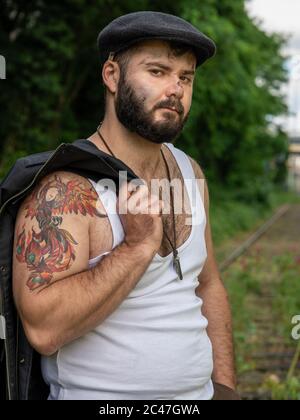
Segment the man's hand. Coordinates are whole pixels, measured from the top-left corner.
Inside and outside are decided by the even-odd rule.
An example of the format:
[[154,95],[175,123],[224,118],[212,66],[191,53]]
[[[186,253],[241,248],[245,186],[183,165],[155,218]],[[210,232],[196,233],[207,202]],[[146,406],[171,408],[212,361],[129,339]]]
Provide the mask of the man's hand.
[[134,247],[138,246],[147,248],[155,254],[160,247],[163,234],[163,228],[161,216],[163,208],[163,202],[156,195],[150,194],[146,185],[139,186],[134,190],[134,185],[124,183],[120,190],[118,204],[118,210],[125,234],[125,243],[130,247]]
[[214,389],[214,393],[213,400],[241,400],[241,398],[237,392],[231,388],[225,385],[214,382],[213,383]]

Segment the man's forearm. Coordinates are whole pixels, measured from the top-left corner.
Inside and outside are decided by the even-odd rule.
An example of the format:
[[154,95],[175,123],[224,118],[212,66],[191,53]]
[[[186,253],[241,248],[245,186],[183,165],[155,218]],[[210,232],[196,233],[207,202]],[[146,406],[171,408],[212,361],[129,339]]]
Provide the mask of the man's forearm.
[[37,297],[38,301],[35,307],[35,314],[40,309],[40,315],[38,323],[30,329],[33,343],[39,352],[45,354],[51,354],[64,345],[81,336],[101,323],[118,307],[138,282],[153,258],[153,254],[142,248],[131,248],[123,242],[109,254],[105,256],[95,268],[78,274],[73,275],[53,283],[50,287],[43,289]]
[[234,390],[236,386],[236,382],[234,364],[234,354],[232,334],[232,326],[231,313],[227,295],[225,288],[220,280],[216,280],[215,282],[204,286],[200,286],[198,294],[204,302],[202,311],[204,315],[208,320],[208,327],[207,331],[212,343],[214,364],[213,377],[214,381],[228,386]]

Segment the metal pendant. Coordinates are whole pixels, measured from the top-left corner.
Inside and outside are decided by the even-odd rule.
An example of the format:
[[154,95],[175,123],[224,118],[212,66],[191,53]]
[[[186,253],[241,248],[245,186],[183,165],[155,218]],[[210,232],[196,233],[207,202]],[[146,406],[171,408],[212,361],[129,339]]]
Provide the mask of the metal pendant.
[[179,278],[181,281],[183,278],[182,272],[181,268],[180,259],[177,253],[176,252],[176,256],[175,254],[174,257],[173,261],[174,267]]

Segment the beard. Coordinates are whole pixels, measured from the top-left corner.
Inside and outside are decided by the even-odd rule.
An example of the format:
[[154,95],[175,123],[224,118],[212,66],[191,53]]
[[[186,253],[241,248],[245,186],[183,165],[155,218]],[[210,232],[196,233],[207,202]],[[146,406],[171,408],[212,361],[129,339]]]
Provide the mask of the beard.
[[[181,133],[190,113],[184,117],[184,109],[180,101],[173,98],[168,99],[157,104],[152,111],[147,111],[145,107],[145,97],[139,97],[133,88],[126,79],[124,71],[121,71],[118,86],[118,93],[115,100],[115,104],[116,114],[120,122],[130,131],[136,133],[140,136],[154,143],[159,144],[173,142]],[[166,111],[162,121],[155,121],[154,116],[155,110],[160,108],[175,107],[178,113],[177,115],[172,111]]]

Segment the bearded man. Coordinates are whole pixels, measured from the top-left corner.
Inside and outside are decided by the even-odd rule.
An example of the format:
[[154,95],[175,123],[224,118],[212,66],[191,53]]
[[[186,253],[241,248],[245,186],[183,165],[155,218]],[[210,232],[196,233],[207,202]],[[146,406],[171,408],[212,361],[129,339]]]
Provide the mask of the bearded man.
[[[114,190],[79,175],[61,171],[48,174],[25,200],[20,208],[16,225],[14,267],[14,297],[28,340],[42,356],[43,378],[50,387],[49,399],[113,399],[126,400],[143,399],[189,400],[236,399],[230,307],[214,256],[209,217],[209,194],[206,180],[200,166],[191,158],[173,145],[187,121],[192,102],[193,84],[197,68],[215,54],[215,46],[212,40],[186,21],[176,16],[155,12],[139,12],[121,16],[113,21],[99,33],[98,42],[105,95],[105,113],[102,123],[88,139],[104,152],[124,162],[144,182],[139,185],[124,183],[117,196]],[[168,182],[170,194],[153,194],[152,180]],[[171,185],[175,179],[182,188],[181,195]]]

